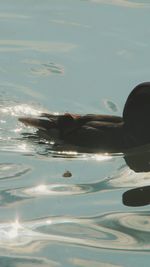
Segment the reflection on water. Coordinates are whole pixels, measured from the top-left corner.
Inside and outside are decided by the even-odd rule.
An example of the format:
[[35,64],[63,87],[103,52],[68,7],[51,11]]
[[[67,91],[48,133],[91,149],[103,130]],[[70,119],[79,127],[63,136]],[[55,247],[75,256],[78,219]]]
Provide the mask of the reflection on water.
[[49,217],[26,222],[21,222],[17,219],[14,223],[0,223],[0,247],[5,251],[13,251],[16,253],[32,253],[32,251],[39,250],[50,243],[54,242],[63,244],[68,243],[77,246],[91,247],[118,250],[150,251],[150,246],[149,241],[150,237],[149,222],[149,212],[143,212],[139,213],[113,213],[95,217],[78,218],[66,217]]
[[85,184],[85,187],[81,185],[71,185],[61,184],[45,185],[41,184],[43,185],[39,185],[36,187],[23,190],[23,193],[30,196],[36,197],[50,195],[48,196],[56,195],[60,195],[58,196],[65,195],[70,195],[77,194],[88,193],[88,185],[86,186]]
[[122,198],[123,202],[124,205],[129,206],[137,207],[142,206],[149,205],[150,203],[150,186],[142,186],[144,187],[140,187],[132,189],[129,190],[124,193]]
[[38,258],[31,257],[33,258],[27,257],[13,257],[5,256],[1,256],[0,259],[0,265],[4,267],[6,266],[9,267],[16,267],[20,266],[21,267],[28,266],[37,267],[35,266],[50,267],[56,267],[60,265],[56,262],[44,259],[45,258]]
[[148,2],[144,3],[143,3],[136,1],[120,0],[88,0],[94,3],[104,4],[115,5],[124,7],[133,8],[145,8],[150,7],[149,3]]
[[[75,182],[72,176],[68,185],[64,179],[60,182],[49,182],[43,183],[39,181],[33,185],[29,182],[24,184],[25,176],[32,170],[32,164],[30,165],[4,162],[0,164],[0,178],[2,182],[11,179],[22,179],[23,184],[17,185],[6,184],[0,192],[0,207],[5,208],[16,207],[19,205],[32,205],[33,199],[40,201],[48,201],[53,198],[58,197],[60,202],[63,197],[67,198],[74,197],[100,194],[108,192],[116,192],[130,187],[133,188],[150,184],[150,178],[148,168],[144,169],[149,161],[149,148],[139,150],[125,155],[121,154],[95,153],[82,153],[70,150],[62,151],[55,149],[55,144],[44,140],[40,140],[32,128],[27,129],[17,121],[17,117],[21,114],[40,114],[41,111],[30,105],[17,103],[12,101],[11,102],[1,101],[1,128],[0,132],[1,136],[1,152],[18,153],[27,155],[43,161],[47,159],[66,160],[80,160],[80,162],[94,162],[101,165],[105,163],[108,164],[113,161],[125,158],[124,165],[119,167],[114,173],[104,176],[96,181],[84,182]],[[76,247],[77,246],[100,249],[111,249],[117,251],[150,251],[149,241],[150,237],[149,224],[149,212],[128,213],[124,212],[117,212],[109,213],[109,212],[99,216],[81,217],[52,216],[40,219],[34,217],[33,220],[23,221],[17,219],[13,222],[8,221],[0,223],[0,247],[4,253],[30,254],[41,251],[44,247],[48,247],[53,244],[61,246],[69,244]],[[140,166],[142,172],[135,173],[130,167],[135,166],[139,166],[140,152],[143,156]],[[70,264],[79,266],[87,263],[80,261],[74,259]],[[51,266],[57,266],[57,262],[50,261],[46,262],[45,261],[41,264],[51,264]],[[19,258],[22,265],[24,261],[30,264],[30,259]],[[36,262],[32,257],[33,264],[40,264],[41,260],[36,258]],[[126,205],[125,196],[129,195],[128,190],[123,196],[123,201]],[[130,206],[137,206],[132,202]],[[17,257],[14,264],[19,261]],[[6,257],[4,261],[9,261]],[[43,177],[47,174],[43,173]],[[121,203],[121,195],[119,201]],[[109,205],[112,202],[108,201]]]
[[41,41],[34,41],[16,40],[0,40],[0,52],[18,52],[27,50],[31,50],[45,52],[54,52],[63,53],[70,52],[72,49],[76,48],[76,45],[67,43],[53,43]]
[[[136,176],[136,174],[129,170],[126,170],[124,173],[122,172],[119,177],[115,176],[115,175],[111,177],[107,177],[103,180],[96,182],[92,183],[88,183],[82,184],[84,183],[75,184],[72,180],[71,184],[67,184],[63,182],[59,184],[54,183],[52,184],[40,184],[36,186],[32,187],[33,186],[27,187],[18,187],[14,189],[7,188],[6,190],[1,190],[0,193],[1,198],[0,199],[0,206],[11,205],[17,202],[19,203],[24,200],[28,199],[44,197],[49,198],[49,197],[58,196],[59,198],[63,196],[70,196],[77,195],[75,196],[86,194],[95,194],[96,192],[100,192],[115,191],[120,189],[132,187],[135,188],[141,185],[149,185],[150,183],[150,178],[146,175],[141,175]],[[127,190],[126,195],[127,200],[124,199],[124,204],[131,203],[130,206],[135,206],[135,202],[136,200],[137,206],[145,205],[145,200],[148,205],[150,200],[149,195],[149,187],[145,186],[146,194],[143,192],[144,196],[143,200],[141,193],[138,193],[138,189],[133,189],[133,193],[131,192],[131,199]],[[12,178],[17,178],[25,173],[29,170],[26,169],[20,173],[16,173],[11,176],[2,177],[1,179]],[[1,174],[5,175],[5,171]],[[136,196],[134,192],[134,191],[136,191]],[[121,198],[120,201],[121,203]]]
[[73,266],[86,267],[92,267],[90,266],[99,267],[121,267],[121,265],[115,265],[110,263],[102,262],[91,260],[88,259],[88,260],[80,258],[73,258],[72,260],[71,258],[69,262],[73,264],[75,265]]
[[21,14],[13,13],[8,12],[10,13],[6,13],[2,12],[4,13],[0,13],[0,20],[8,20],[12,19],[10,20],[15,19],[22,19],[20,20],[24,19],[28,19],[31,17],[27,16]]
[[[24,129],[20,124],[17,119],[18,116],[26,114],[30,114],[37,115],[41,113],[41,108],[35,107],[35,108],[29,105],[25,104],[18,103],[18,102],[14,100],[10,101],[6,98],[5,100],[4,95],[0,102],[0,111],[1,115],[0,126],[0,151],[20,152],[23,153],[34,153],[34,144],[25,142],[20,140],[20,135],[24,130]],[[29,134],[33,133],[33,129],[29,129]]]
[[104,105],[107,107],[105,108],[109,108],[107,109],[113,112],[118,112],[119,109],[115,103],[111,101],[106,99],[105,101],[104,99]]
[[[8,113],[8,117],[10,115],[15,116],[19,116],[20,113],[20,115],[23,114],[21,115],[25,114],[28,115],[26,114],[30,115],[28,114],[36,115],[40,114],[40,111],[36,110],[30,106],[26,104],[16,104],[12,106],[5,106],[4,108],[4,106],[0,108],[0,110],[3,115],[7,115]],[[7,121],[2,121],[2,123],[6,122]]]
[[81,23],[71,21],[63,20],[59,20],[54,19],[50,20],[50,23],[58,24],[68,26],[79,27],[83,28],[81,27],[86,28],[92,28],[88,25],[80,24]]
[[[18,121],[18,116],[37,115],[46,112],[103,113],[120,115],[125,100],[132,85],[149,79],[149,28],[149,1],[115,0],[84,0],[68,1],[64,0],[52,1],[17,1],[5,0],[0,3],[0,18],[1,26],[0,49],[1,58],[0,65],[1,80],[0,85],[0,266],[4,267],[43,266],[41,267],[74,266],[115,267],[135,265],[137,267],[149,267],[150,235],[149,205],[141,206],[149,203],[149,192],[150,180],[149,147],[136,149],[127,153],[91,153],[69,146],[58,145],[52,141],[39,137],[33,128],[25,126]],[[137,252],[133,262],[127,263],[128,258],[133,255]],[[144,263],[148,256],[148,266]],[[142,254],[141,263],[139,260]]]
[[0,177],[1,181],[3,179],[18,178],[22,175],[26,174],[29,170],[30,172],[30,167],[27,166],[22,164],[5,163],[1,163],[0,166]]
[[62,74],[60,75],[64,74],[64,70],[62,66],[51,62],[49,63],[43,63],[39,65],[39,62],[38,65],[37,63],[35,64],[34,62],[34,65],[37,65],[39,66],[33,67],[31,69],[31,73],[36,75],[39,76],[48,76],[52,74]]

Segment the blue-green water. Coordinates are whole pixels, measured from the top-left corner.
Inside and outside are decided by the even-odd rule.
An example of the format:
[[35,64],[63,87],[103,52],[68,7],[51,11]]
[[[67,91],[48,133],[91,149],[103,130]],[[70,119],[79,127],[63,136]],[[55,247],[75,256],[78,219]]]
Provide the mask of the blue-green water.
[[[136,173],[127,166],[122,154],[114,155],[66,153],[55,152],[52,148],[51,144],[39,142],[35,139],[26,137],[25,133],[34,133],[34,129],[24,127],[16,118],[21,115],[38,114],[43,111],[60,112],[70,111],[77,113],[103,113],[120,115],[127,97],[132,88],[140,82],[150,80],[150,57],[149,53],[150,41],[150,6],[149,1],[105,0],[35,0],[6,0],[0,2],[0,172],[0,266],[4,267],[41,266],[46,267],[53,266],[106,267],[149,266],[150,238],[150,231],[149,206],[141,207],[127,207],[122,204],[122,195],[127,189],[150,184],[150,172],[142,172]],[[72,173],[72,177],[63,177],[66,170]]]

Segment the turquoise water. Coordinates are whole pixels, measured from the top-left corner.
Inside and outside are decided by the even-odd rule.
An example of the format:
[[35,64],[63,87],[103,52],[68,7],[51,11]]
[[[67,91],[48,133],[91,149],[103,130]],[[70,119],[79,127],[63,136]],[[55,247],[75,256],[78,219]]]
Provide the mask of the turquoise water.
[[[128,167],[122,154],[82,154],[70,152],[62,153],[54,151],[51,144],[40,142],[35,137],[34,129],[25,127],[16,119],[21,115],[38,114],[44,111],[58,112],[93,113],[104,113],[118,115],[122,114],[124,103],[131,89],[140,82],[150,80],[150,63],[149,54],[150,40],[149,17],[150,7],[149,1],[101,0],[55,0],[33,1],[6,0],[0,2],[0,114],[0,261],[0,266],[4,267],[39,266],[47,267],[51,266],[80,267],[98,266],[111,267],[149,266],[150,234],[149,206],[139,207],[128,207],[122,204],[122,194],[129,189],[150,184],[150,177],[149,172],[135,172]],[[64,177],[67,171],[71,172],[71,177]]]

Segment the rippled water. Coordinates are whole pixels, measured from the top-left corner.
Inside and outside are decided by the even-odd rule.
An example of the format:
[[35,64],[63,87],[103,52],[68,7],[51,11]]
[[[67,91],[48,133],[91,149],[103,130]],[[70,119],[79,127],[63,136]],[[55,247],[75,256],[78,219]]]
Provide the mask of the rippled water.
[[[121,114],[125,100],[133,87],[139,82],[149,80],[149,47],[150,43],[149,18],[150,5],[149,1],[105,0],[57,0],[33,1],[6,0],[0,3],[0,21],[1,25],[0,48],[1,61],[0,66],[0,173],[0,266],[4,267],[39,266],[47,267],[52,266],[109,267],[132,266],[149,266],[150,238],[150,219],[149,205],[143,206],[143,202],[129,202],[127,207],[122,195],[130,189],[146,187],[149,191],[150,178],[149,165],[149,147],[142,150],[135,150],[131,155],[100,153],[95,154],[56,150],[52,143],[38,138],[34,129],[25,127],[18,121],[18,117],[24,115],[38,115],[42,112],[50,111],[59,113],[69,111],[77,113],[104,113],[117,115]],[[131,200],[135,200],[134,193]]]

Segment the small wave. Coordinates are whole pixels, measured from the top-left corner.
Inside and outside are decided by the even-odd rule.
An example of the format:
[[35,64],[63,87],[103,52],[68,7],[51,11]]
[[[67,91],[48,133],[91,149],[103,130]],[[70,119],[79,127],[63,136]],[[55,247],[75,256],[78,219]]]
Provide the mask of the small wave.
[[14,251],[18,253],[24,252],[24,254],[30,252],[41,249],[41,247],[53,242],[66,243],[77,246],[91,247],[116,250],[149,252],[150,250],[149,238],[150,238],[149,212],[141,212],[137,213],[112,213],[94,217],[79,218],[65,217],[54,217],[46,218],[25,222],[21,222],[17,219],[15,222],[0,223],[0,247],[8,251]]
[[46,53],[50,52],[65,53],[69,52],[77,47],[77,45],[71,43],[51,42],[38,41],[20,40],[13,40],[6,39],[8,40],[0,40],[0,52],[6,52],[21,51],[32,50],[42,52],[46,52]]
[[105,99],[103,102],[105,107],[110,111],[114,112],[118,112],[119,110],[118,105],[117,107],[117,103],[116,105],[112,100]]
[[4,267],[5,266],[9,267],[24,266],[30,266],[35,267],[39,266],[46,267],[56,267],[60,266],[59,263],[55,262],[56,261],[47,260],[43,258],[37,257],[36,258],[32,257],[24,257],[18,256],[20,257],[14,256],[0,256],[0,265]]
[[23,175],[29,172],[32,169],[29,166],[22,164],[5,163],[0,163],[0,180],[7,179],[18,178]]
[[111,5],[124,7],[129,8],[146,8],[150,7],[149,3],[148,2],[144,3],[142,2],[144,1],[138,2],[140,3],[136,2],[135,2],[127,0],[88,0],[93,3],[102,4]]
[[37,76],[48,76],[53,74],[58,75],[63,75],[64,73],[64,67],[58,64],[51,62],[49,63],[43,63],[37,66],[32,67],[31,69],[31,73]]

